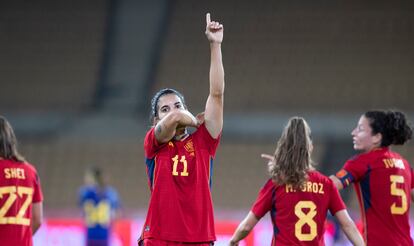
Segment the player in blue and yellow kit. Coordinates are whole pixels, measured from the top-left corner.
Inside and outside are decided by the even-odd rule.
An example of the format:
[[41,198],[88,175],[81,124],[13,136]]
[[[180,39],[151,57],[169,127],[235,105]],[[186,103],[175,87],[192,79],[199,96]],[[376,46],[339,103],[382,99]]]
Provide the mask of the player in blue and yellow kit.
[[102,170],[98,168],[92,168],[86,172],[85,179],[86,185],[81,188],[79,196],[80,198],[80,204],[83,210],[87,230],[86,243],[87,246],[108,246],[110,241],[111,226],[119,208],[119,198],[116,190],[112,187],[105,184]]

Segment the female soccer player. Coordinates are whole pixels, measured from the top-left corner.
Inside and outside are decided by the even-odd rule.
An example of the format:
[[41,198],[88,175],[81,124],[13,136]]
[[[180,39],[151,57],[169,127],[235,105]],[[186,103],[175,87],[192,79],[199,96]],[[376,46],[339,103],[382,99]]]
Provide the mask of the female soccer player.
[[340,171],[336,175],[331,177],[338,189],[345,188],[355,182],[355,189],[359,200],[364,227],[364,239],[368,245],[414,245],[410,235],[409,217],[410,193],[413,195],[414,181],[409,163],[397,153],[392,151],[389,146],[393,144],[402,145],[412,137],[412,129],[408,124],[404,114],[397,111],[368,111],[360,117],[357,127],[352,132],[354,149],[363,152],[348,160]]
[[19,153],[17,149],[17,140],[10,124],[4,117],[0,116],[0,239],[1,245],[10,245],[29,246],[33,245],[32,236],[37,231],[41,224],[43,211],[42,204],[43,197],[39,179],[35,168],[24,159]]
[[90,167],[85,174],[85,185],[80,189],[79,196],[79,202],[81,207],[82,207],[85,220],[86,230],[86,235],[85,246],[109,246],[111,238],[111,230],[115,219],[116,219],[118,211],[120,207],[120,200],[117,192],[114,187],[108,185],[102,169],[97,167]]
[[313,147],[310,136],[310,128],[304,119],[299,117],[293,117],[288,122],[277,145],[274,156],[261,155],[269,160],[269,170],[271,177],[261,190],[251,210],[235,231],[229,245],[238,245],[239,241],[245,238],[263,216],[270,211],[274,232],[271,245],[324,245],[324,226],[328,210],[337,218],[344,232],[354,245],[364,245],[362,237],[348,214],[344,204],[331,180],[314,169],[311,158],[311,154]]
[[[223,26],[219,23],[210,20],[210,14],[206,14],[206,36],[210,43],[211,58],[210,69],[210,89],[204,112],[199,121],[188,111],[183,97],[180,93],[172,89],[164,89],[158,92],[152,100],[152,115],[154,127],[149,130],[145,138],[144,146],[148,177],[151,194],[148,211],[141,238],[139,243],[146,246],[157,245],[180,245],[184,244],[203,245],[210,245],[215,239],[213,208],[211,196],[211,179],[212,165],[222,130],[223,119],[224,70],[222,65],[221,44],[223,37]],[[196,131],[192,135],[188,133],[186,127],[197,127]]]

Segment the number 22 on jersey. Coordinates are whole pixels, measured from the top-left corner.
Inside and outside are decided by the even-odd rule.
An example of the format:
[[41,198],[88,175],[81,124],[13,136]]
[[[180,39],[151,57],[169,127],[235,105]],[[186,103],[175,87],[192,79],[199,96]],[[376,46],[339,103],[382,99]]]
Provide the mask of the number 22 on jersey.
[[[172,174],[174,176],[188,176],[189,174],[187,168],[187,161],[185,155],[179,156],[181,157],[180,160],[178,155],[175,155],[172,159],[173,163],[173,167]],[[179,173],[177,170],[177,167],[179,163],[183,165],[183,171]]]
[[[30,218],[24,218],[25,214],[32,201],[33,192],[33,188],[20,186],[6,186],[4,187],[0,187],[0,198],[2,198],[6,195],[8,195],[4,203],[0,208],[0,224],[8,224],[23,225],[30,226]],[[15,203],[17,199],[24,199],[23,203],[18,211],[17,216],[12,216],[6,217],[6,214]],[[17,203],[21,205],[21,202]]]

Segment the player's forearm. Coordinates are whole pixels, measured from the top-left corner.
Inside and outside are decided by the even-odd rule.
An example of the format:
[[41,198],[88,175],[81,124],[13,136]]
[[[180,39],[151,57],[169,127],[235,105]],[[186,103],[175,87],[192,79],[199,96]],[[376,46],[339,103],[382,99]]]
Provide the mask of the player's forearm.
[[231,246],[236,245],[250,233],[251,229],[252,228],[245,227],[247,226],[243,223],[241,223],[236,230],[230,241],[229,245]]
[[176,121],[176,126],[187,126],[196,127],[197,125],[197,120],[193,114],[186,110],[182,110],[175,113],[177,114],[175,119]]
[[230,243],[230,245],[237,245],[238,242],[246,237],[255,226],[259,220],[256,217],[252,211],[250,211],[243,221],[240,223],[232,237]]
[[195,117],[191,113],[186,110],[181,110],[172,112],[164,117],[160,122],[158,122],[155,128],[155,137],[159,143],[165,143],[171,140],[175,135],[178,127],[197,126],[197,121]]
[[33,236],[40,227],[43,219],[43,206],[42,202],[38,202],[40,203],[33,203],[32,208],[32,217],[31,224],[32,234]]
[[345,209],[338,211],[335,215],[336,219],[337,218],[342,230],[343,230],[348,239],[353,243],[353,245],[361,246],[365,245],[363,239],[356,226],[352,219],[350,217],[346,209]]
[[31,225],[32,229],[32,235],[34,235],[40,227],[41,225],[41,223],[32,223],[32,227]]
[[352,243],[355,246],[363,246],[365,245],[363,239],[361,235],[354,224],[352,223],[353,224],[349,224],[342,226],[342,229],[347,237]]
[[411,192],[411,199],[414,203],[414,189],[412,189]]
[[217,97],[222,97],[224,93],[224,69],[222,61],[221,43],[216,43],[212,42],[214,43],[210,43],[211,58],[210,71],[210,96]]

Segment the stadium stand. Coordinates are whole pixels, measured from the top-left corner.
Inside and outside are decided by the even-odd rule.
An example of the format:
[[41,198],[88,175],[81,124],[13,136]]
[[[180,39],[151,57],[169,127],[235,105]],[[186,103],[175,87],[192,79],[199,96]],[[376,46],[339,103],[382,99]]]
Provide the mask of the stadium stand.
[[[159,49],[159,59],[155,78],[150,87],[137,93],[139,101],[163,87],[173,87],[183,92],[192,113],[203,109],[208,90],[208,49],[204,34],[204,14],[208,11],[225,25],[223,54],[226,77],[225,108],[225,127],[222,144],[218,150],[213,179],[213,196],[216,209],[247,209],[266,178],[266,164],[259,158],[262,152],[272,153],[282,126],[289,116],[297,114],[307,117],[312,128],[321,133],[341,128],[339,140],[322,134],[316,136],[315,159],[323,170],[334,171],[342,160],[341,148],[350,148],[350,132],[360,113],[369,108],[397,108],[410,112],[414,111],[410,98],[414,91],[413,77],[414,37],[414,3],[402,1],[376,1],[372,3],[357,1],[259,1],[203,1],[175,0],[168,11],[167,31]],[[0,3],[0,30],[5,34],[0,36],[0,72],[1,76],[0,109],[24,114],[44,112],[88,112],[92,107],[102,55],[108,1],[77,1],[49,3],[9,1]],[[62,124],[56,133],[45,135],[27,134],[32,130],[30,121],[19,130],[30,137],[20,136],[22,152],[38,169],[44,185],[46,209],[64,209],[76,206],[76,190],[82,183],[82,175],[87,165],[100,165],[111,174],[111,182],[119,191],[126,208],[143,209],[147,206],[149,193],[146,180],[142,146],[143,136],[148,126],[145,109],[130,117],[130,122],[111,121],[103,129],[97,122],[102,118],[93,118],[96,110],[81,120],[77,118],[68,124]],[[404,147],[402,154],[414,163],[414,148],[412,144]],[[326,118],[331,115],[338,120],[323,124],[316,119]],[[120,73],[125,74],[136,67],[120,66]],[[139,132],[128,127],[131,122],[138,125]],[[107,118],[118,118],[117,112],[110,112]],[[81,130],[73,130],[78,124],[86,122]],[[113,137],[119,130],[123,130],[121,137]],[[123,80],[110,81],[118,86]],[[340,125],[349,119],[351,125]],[[315,114],[315,118],[308,118],[308,114]],[[256,124],[249,124],[250,120],[256,120]]]
[[75,1],[46,1],[38,2],[16,1],[6,1],[1,3],[0,14],[0,29],[2,33],[0,40],[0,71],[1,75],[0,106],[2,110],[45,112],[76,112],[89,110],[94,99],[95,88],[102,55],[105,29],[105,21],[108,1],[83,1],[77,0]]

